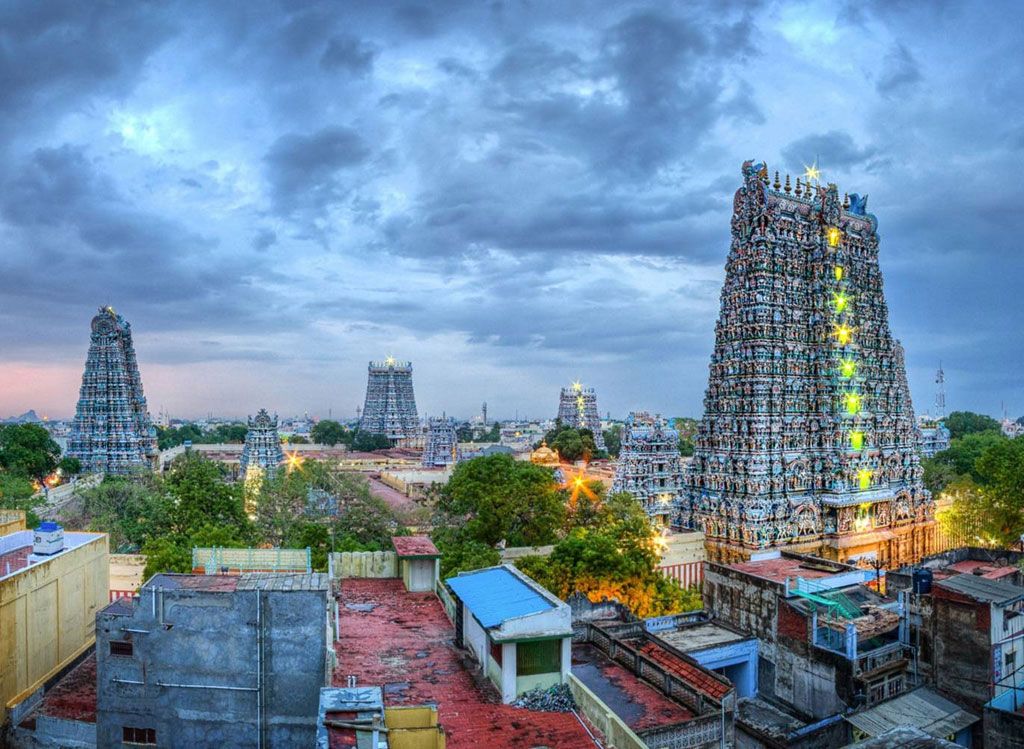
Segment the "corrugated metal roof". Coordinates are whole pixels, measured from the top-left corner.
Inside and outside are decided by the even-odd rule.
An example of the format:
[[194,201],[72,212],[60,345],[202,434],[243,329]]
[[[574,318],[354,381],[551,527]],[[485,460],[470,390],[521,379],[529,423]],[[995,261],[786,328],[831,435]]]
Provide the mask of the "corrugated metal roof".
[[863,712],[845,716],[846,720],[869,736],[875,737],[895,727],[909,725],[917,727],[934,737],[943,737],[951,735],[977,722],[979,718],[927,688],[920,688],[892,699]]
[[971,574],[961,574],[953,577],[934,582],[936,586],[966,595],[979,601],[1000,604],[1005,604],[1019,599],[1024,598],[1024,588],[1003,580],[994,580]]
[[507,620],[530,614],[544,612],[554,608],[553,604],[505,567],[499,566],[448,578],[446,582],[485,629],[498,626]]

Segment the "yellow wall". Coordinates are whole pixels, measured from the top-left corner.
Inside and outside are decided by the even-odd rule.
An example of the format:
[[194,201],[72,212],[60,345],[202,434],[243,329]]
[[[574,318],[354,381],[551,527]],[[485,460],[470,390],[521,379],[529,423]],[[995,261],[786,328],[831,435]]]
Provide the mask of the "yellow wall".
[[435,708],[422,706],[398,707],[385,709],[385,724],[389,730],[388,743],[391,749],[445,749],[446,739],[444,732],[438,725],[438,716]]
[[2,536],[22,530],[26,530],[26,516],[24,511],[20,510],[9,510],[5,509],[0,511],[0,536]]
[[144,581],[143,574],[147,560],[146,555],[136,554],[109,554],[109,590],[114,591],[138,591]]
[[0,726],[6,720],[8,706],[19,702],[93,643],[95,636],[95,614],[108,602],[108,537],[104,534],[95,539],[45,562],[35,565],[0,582]]

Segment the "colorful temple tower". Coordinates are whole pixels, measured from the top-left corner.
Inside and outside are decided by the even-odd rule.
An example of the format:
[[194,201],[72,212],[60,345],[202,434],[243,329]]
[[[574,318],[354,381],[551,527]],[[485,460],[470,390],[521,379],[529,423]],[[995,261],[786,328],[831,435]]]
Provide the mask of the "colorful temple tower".
[[622,443],[612,486],[612,492],[627,492],[639,500],[655,524],[668,525],[683,500],[684,492],[682,460],[679,451],[677,431],[669,427],[666,421],[659,415],[652,416],[646,412],[634,412],[629,414],[622,435]]
[[710,560],[741,560],[762,549],[782,548],[867,564],[876,559],[888,567],[917,561],[934,546],[934,503],[922,484],[917,432],[900,345],[890,332],[878,260],[877,221],[857,194],[841,201],[835,185],[779,183],[778,173],[772,186],[764,163],[743,165],[743,184],[735,194],[731,241],[703,416],[695,441],[695,455],[686,473],[687,497],[680,507],[678,523],[705,530]]
[[248,417],[247,424],[248,428],[240,461],[240,473],[245,482],[252,482],[255,478],[272,477],[285,459],[278,432],[278,420],[276,415],[271,417],[266,409],[260,409],[255,417]]
[[575,381],[570,387],[561,389],[558,414],[557,418],[564,425],[577,429],[587,429],[592,432],[596,448],[603,451],[606,449],[599,414],[596,403],[596,394],[593,388],[584,388],[580,381]]
[[459,449],[455,423],[453,419],[442,417],[428,419],[428,429],[422,462],[423,466],[428,468],[452,466],[461,459],[461,453]]
[[67,454],[78,459],[84,472],[123,474],[139,468],[154,468],[158,454],[156,434],[149,416],[133,345],[130,324],[109,306],[100,309],[91,322],[91,338],[78,401],[68,440]]
[[411,362],[398,362],[390,355],[384,362],[370,362],[368,368],[368,381],[365,402],[358,428],[369,433],[383,435],[394,441],[420,436],[420,427],[413,390]]

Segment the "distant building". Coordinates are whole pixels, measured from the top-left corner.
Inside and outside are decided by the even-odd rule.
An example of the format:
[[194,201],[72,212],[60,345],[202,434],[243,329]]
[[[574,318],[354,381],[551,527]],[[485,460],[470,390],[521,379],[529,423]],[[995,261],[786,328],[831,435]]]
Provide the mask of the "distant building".
[[612,492],[628,492],[639,501],[653,521],[662,526],[668,525],[673,517],[678,515],[684,494],[683,469],[678,446],[678,433],[659,415],[652,416],[646,412],[634,412],[629,414],[623,430],[621,450],[616,466]]
[[44,523],[36,530],[19,530],[0,537],[0,728],[10,715],[13,722],[19,721],[33,701],[32,697],[57,673],[85,655],[94,642],[95,615],[108,601],[109,562],[107,535],[100,533],[66,532],[54,523]]
[[596,449],[603,451],[607,448],[604,442],[600,416],[597,407],[595,389],[585,387],[577,380],[570,387],[561,389],[559,402],[558,419],[563,425],[578,429],[586,429],[592,433]]
[[922,457],[931,458],[940,452],[949,449],[951,442],[950,432],[943,422],[925,417],[919,419],[918,428],[920,435]]
[[428,468],[439,467],[444,467],[455,464],[461,457],[456,431],[455,420],[442,417],[428,419],[428,429],[425,448],[423,454],[423,466]]
[[368,379],[365,401],[358,429],[371,434],[383,435],[394,442],[417,437],[421,434],[413,388],[411,362],[398,362],[391,356],[381,362],[370,362],[368,366]]
[[504,703],[510,703],[523,693],[535,688],[545,688],[565,682],[571,667],[572,624],[570,607],[510,564],[461,574],[446,581],[454,594],[462,624],[457,631],[457,644],[467,647],[475,655],[483,673],[496,686]]
[[130,324],[110,307],[104,307],[91,321],[91,338],[77,406],[68,441],[67,455],[79,459],[84,472],[123,474],[139,468],[153,468],[158,454],[156,433],[150,419],[132,340]]
[[246,481],[257,475],[271,477],[275,475],[278,468],[285,460],[278,432],[278,420],[276,415],[271,417],[265,409],[260,409],[255,417],[249,416],[247,423],[248,428],[240,460],[240,474]]
[[240,575],[155,575],[141,588],[138,600],[119,599],[96,616],[97,692],[97,745],[151,744],[163,747],[286,747],[315,745],[320,689],[331,682],[329,663],[333,661],[328,613],[329,582],[325,574],[244,573]]

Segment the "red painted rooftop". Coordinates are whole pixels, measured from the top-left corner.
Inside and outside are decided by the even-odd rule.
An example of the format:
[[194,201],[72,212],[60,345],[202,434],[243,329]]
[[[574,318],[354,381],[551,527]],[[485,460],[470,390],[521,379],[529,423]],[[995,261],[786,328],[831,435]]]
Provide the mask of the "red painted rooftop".
[[965,560],[947,566],[944,570],[957,573],[966,574],[974,574],[980,570],[980,576],[989,579],[999,579],[1014,574],[1017,570],[1017,567],[1006,565],[1000,567],[989,565],[985,563],[974,560]]
[[[501,704],[496,691],[468,669],[473,667],[454,646],[454,631],[437,597],[431,593],[408,593],[399,579],[343,579],[339,602],[340,640],[335,644],[338,660],[334,675],[334,685],[344,686],[348,675],[355,675],[358,685],[383,686],[385,707],[408,705],[433,704],[438,708],[439,722],[446,732],[448,749],[493,749],[547,746],[562,749],[593,749],[596,745],[573,714],[530,711]],[[342,746],[340,740],[331,747]]]
[[699,691],[720,701],[730,690],[729,686],[711,676],[700,668],[687,662],[653,642],[647,642],[640,647],[639,651],[666,670],[674,674]]
[[769,559],[730,564],[728,567],[751,575],[767,579],[779,583],[783,583],[787,577],[792,578],[801,577],[805,579],[811,579],[829,577],[838,574],[843,574],[846,570],[829,571],[805,566],[802,560],[784,557]]
[[34,728],[34,718],[40,715],[68,720],[92,723],[96,723],[97,705],[96,680],[96,657],[94,651],[77,666],[65,675],[61,680],[45,693],[40,703],[20,725],[27,728]]
[[440,553],[432,542],[428,536],[397,536],[392,538],[392,542],[399,557],[432,556],[440,556]]

